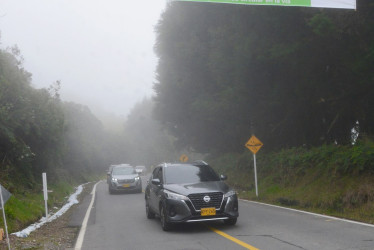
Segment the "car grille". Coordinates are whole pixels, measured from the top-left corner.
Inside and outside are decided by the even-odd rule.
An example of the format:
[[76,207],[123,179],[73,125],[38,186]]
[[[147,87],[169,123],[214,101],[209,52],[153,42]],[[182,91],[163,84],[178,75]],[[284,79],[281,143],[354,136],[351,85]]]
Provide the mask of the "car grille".
[[136,182],[135,181],[135,179],[119,179],[118,182],[119,184],[130,183]]
[[[188,195],[188,197],[191,201],[193,205],[196,210],[201,210],[201,208],[211,207],[215,207],[216,209],[220,209],[222,203],[223,197],[223,193],[219,192],[216,192],[212,193],[204,193],[192,194]],[[205,202],[204,199],[205,196],[209,196],[210,197],[210,201],[209,202]]]

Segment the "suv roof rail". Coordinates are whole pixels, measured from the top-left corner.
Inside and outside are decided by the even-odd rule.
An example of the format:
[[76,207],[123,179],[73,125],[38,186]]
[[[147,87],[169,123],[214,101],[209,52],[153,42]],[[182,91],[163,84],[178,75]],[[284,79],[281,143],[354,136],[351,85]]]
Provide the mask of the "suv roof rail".
[[202,160],[196,160],[198,161],[194,161],[193,164],[200,164],[207,165],[209,164]]

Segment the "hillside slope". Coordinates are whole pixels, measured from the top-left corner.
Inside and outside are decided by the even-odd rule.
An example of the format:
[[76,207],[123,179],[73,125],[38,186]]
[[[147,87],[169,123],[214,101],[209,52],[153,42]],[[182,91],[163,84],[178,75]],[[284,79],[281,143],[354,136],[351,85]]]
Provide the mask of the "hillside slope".
[[374,141],[366,139],[358,142],[351,146],[329,145],[312,148],[294,148],[274,153],[262,154],[260,150],[257,156],[257,167],[259,198],[255,194],[253,159],[252,155],[249,151],[242,154],[227,154],[215,159],[211,159],[210,163],[215,167],[217,171],[228,175],[228,182],[237,189],[241,198],[257,200],[301,209],[370,223],[374,223],[374,170]]

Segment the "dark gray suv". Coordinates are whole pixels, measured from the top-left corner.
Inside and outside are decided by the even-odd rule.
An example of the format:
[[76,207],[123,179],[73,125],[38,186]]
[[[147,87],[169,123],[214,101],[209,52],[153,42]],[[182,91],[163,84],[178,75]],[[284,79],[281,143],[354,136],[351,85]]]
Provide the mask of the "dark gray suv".
[[224,176],[218,176],[210,166],[203,161],[198,163],[164,163],[156,167],[151,175],[145,190],[145,205],[147,218],[152,219],[156,214],[160,217],[163,230],[168,231],[174,223],[222,220],[227,224],[232,225],[236,224],[238,215],[238,200],[236,192],[230,188],[222,181],[227,178]]

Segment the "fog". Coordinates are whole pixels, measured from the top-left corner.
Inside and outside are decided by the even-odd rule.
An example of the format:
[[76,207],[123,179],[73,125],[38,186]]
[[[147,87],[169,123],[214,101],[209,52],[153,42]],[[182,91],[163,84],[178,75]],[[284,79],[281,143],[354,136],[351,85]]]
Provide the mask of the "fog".
[[166,0],[136,1],[106,0],[108,1],[86,0],[69,1],[65,0],[16,0],[0,0],[0,16],[1,48],[18,45],[24,60],[24,68],[33,75],[32,85],[37,88],[47,87],[57,80],[62,82],[60,93],[62,99],[88,105],[94,113],[108,112],[125,117],[136,103],[153,94],[152,85],[155,80],[155,74],[157,59],[153,51],[155,39],[154,28],[166,4]]

